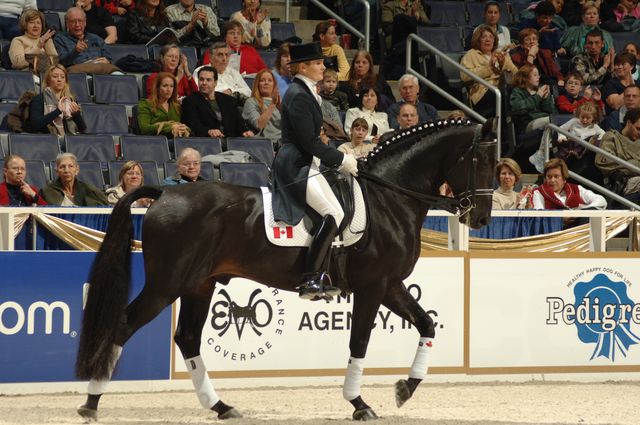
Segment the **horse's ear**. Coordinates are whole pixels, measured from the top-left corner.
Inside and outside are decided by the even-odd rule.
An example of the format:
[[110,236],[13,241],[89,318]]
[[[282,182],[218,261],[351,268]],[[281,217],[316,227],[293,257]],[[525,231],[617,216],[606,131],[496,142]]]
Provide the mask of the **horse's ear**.
[[482,129],[482,135],[484,140],[491,139],[495,138],[497,134],[497,125],[499,125],[499,120],[495,117],[491,117],[483,124]]

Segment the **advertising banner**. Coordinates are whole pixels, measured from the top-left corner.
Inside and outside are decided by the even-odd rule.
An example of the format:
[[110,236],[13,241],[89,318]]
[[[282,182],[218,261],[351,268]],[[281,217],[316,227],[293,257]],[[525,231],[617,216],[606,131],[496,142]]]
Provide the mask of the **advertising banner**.
[[[95,253],[86,252],[53,252],[0,252],[0,383],[73,381],[76,353],[82,317],[83,291]],[[125,347],[114,378],[127,380],[146,379],[168,379],[170,369],[171,309],[167,308],[157,318],[134,335]],[[143,282],[142,254],[134,254],[132,292],[133,297],[141,290]]]
[[[245,279],[233,278],[229,285],[216,287],[202,336],[202,355],[210,371],[230,372],[222,376],[239,376],[233,372],[250,371],[252,376],[269,375],[287,376],[311,374],[336,374],[336,369],[345,369],[349,355],[349,336],[353,319],[352,315],[353,297],[335,299],[331,302],[301,300],[296,293],[276,290]],[[464,257],[421,258],[412,274],[405,282],[410,291],[437,324],[437,331],[432,366],[452,369],[463,367],[464,317]],[[398,368],[409,368],[415,354],[419,335],[409,324],[383,307],[377,312],[364,368],[377,369],[377,373],[399,373]],[[174,372],[180,377],[187,371],[177,346]]]
[[640,370],[640,269],[637,258],[615,258],[599,256],[580,258],[570,258],[559,256],[555,258],[472,258],[470,262],[470,332],[470,369],[478,368],[475,373],[522,373],[538,371],[560,372]]

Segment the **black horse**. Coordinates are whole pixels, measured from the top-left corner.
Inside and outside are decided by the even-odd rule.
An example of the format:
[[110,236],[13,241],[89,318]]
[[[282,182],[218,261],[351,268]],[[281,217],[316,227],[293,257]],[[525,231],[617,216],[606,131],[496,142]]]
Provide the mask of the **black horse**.
[[[111,215],[107,233],[92,268],[76,367],[78,378],[90,380],[87,402],[78,408],[78,413],[89,419],[96,419],[99,399],[109,381],[123,346],[133,334],[177,299],[181,298],[181,307],[174,339],[186,362],[201,404],[223,419],[241,416],[236,409],[223,403],[216,394],[200,356],[201,335],[215,285],[228,284],[231,277],[242,277],[279,289],[292,290],[299,284],[304,268],[305,248],[275,247],[265,236],[262,197],[259,190],[217,182],[206,182],[164,188],[142,187],[125,196],[115,207]],[[488,224],[490,217],[495,142],[490,120],[484,127],[466,121],[443,121],[415,126],[385,139],[361,162],[358,180],[363,188],[368,212],[368,226],[360,241],[346,250],[346,265],[340,285],[353,293],[352,329],[349,346],[351,355],[347,369],[343,395],[355,408],[353,419],[376,419],[376,413],[359,397],[362,366],[375,316],[381,304],[414,326],[420,334],[420,344],[408,379],[396,382],[396,401],[399,406],[409,399],[426,373],[428,348],[435,333],[433,322],[402,283],[410,275],[420,255],[420,233],[425,215],[430,206],[458,208],[462,219],[475,228]],[[140,294],[127,306],[127,299],[130,282],[131,202],[143,197],[156,199],[146,214],[143,227],[143,239],[146,283]],[[446,180],[459,198],[438,197],[438,188]],[[332,276],[339,276],[338,270],[332,270]]]

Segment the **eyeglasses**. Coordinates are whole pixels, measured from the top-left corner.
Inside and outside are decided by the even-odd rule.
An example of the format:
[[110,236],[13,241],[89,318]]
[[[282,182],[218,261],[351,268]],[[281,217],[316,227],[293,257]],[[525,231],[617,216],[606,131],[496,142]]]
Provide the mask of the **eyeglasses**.
[[182,166],[189,167],[194,166],[198,166],[200,165],[200,161],[189,161],[181,163]]
[[86,19],[76,19],[72,20],[70,20],[66,21],[70,24],[86,23]]

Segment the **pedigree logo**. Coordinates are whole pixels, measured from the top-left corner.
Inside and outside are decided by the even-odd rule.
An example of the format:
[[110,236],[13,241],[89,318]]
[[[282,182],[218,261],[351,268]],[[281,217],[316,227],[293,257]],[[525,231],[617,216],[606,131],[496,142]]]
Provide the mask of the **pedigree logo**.
[[[546,322],[549,325],[557,325],[562,323],[576,326],[579,340],[586,344],[595,344],[593,353],[590,360],[600,357],[604,357],[614,362],[621,353],[625,358],[631,346],[640,343],[640,337],[635,333],[640,323],[640,304],[634,302],[627,293],[627,288],[632,284],[622,274],[611,269],[596,267],[584,271],[574,276],[566,286],[573,287],[574,300],[567,302],[561,297],[547,297],[548,315]],[[591,280],[587,281],[585,277],[595,274]]]
[[[55,332],[60,332],[75,337],[76,331],[70,332],[70,323],[71,315],[69,306],[65,302],[59,301],[54,301],[50,303],[43,301],[36,301],[26,307],[14,301],[7,301],[0,304],[0,335],[16,335],[26,329],[26,334],[31,335],[42,330],[44,334],[49,335]],[[54,328],[54,321],[56,325]]]

